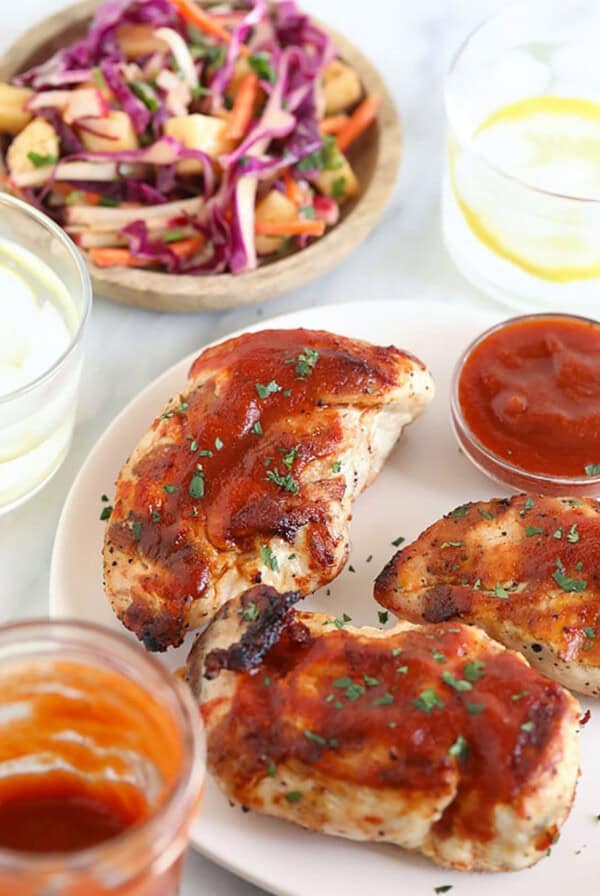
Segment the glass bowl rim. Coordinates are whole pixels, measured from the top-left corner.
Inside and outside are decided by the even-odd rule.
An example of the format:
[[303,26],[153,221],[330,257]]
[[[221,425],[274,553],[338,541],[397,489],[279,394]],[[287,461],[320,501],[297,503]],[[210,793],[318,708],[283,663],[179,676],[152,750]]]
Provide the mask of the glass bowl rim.
[[534,484],[551,484],[556,486],[583,488],[600,484],[600,475],[590,476],[562,476],[531,471],[506,460],[497,454],[487,446],[474,434],[464,418],[459,398],[459,387],[461,375],[465,365],[471,355],[484,341],[497,332],[520,323],[543,319],[575,321],[593,326],[600,332],[600,321],[580,315],[550,311],[519,315],[505,319],[488,328],[471,342],[461,354],[455,366],[452,376],[450,393],[451,413],[452,422],[457,431],[457,440],[460,446],[459,432],[479,452],[484,460],[495,466],[502,475],[508,476],[504,481],[510,485],[510,477],[517,477],[521,480],[527,479]]
[[93,293],[91,281],[84,259],[74,243],[62,228],[47,215],[24,201],[5,192],[0,192],[0,204],[18,210],[52,234],[62,244],[73,261],[81,282],[83,297],[83,307],[81,316],[75,332],[71,335],[68,345],[49,367],[33,379],[14,390],[0,396],[0,405],[13,401],[23,395],[36,389],[54,376],[81,342],[86,325],[90,316],[93,298]]
[[443,97],[446,121],[450,128],[450,132],[456,134],[474,157],[483,165],[506,180],[536,195],[571,203],[580,204],[600,205],[600,198],[573,195],[539,187],[511,173],[490,160],[487,155],[475,147],[472,134],[465,133],[465,128],[457,122],[456,109],[453,94],[453,82],[455,74],[465,53],[485,29],[492,26],[497,22],[517,9],[521,10],[526,5],[540,4],[542,0],[512,0],[509,3],[479,21],[459,44],[452,56],[444,78]]

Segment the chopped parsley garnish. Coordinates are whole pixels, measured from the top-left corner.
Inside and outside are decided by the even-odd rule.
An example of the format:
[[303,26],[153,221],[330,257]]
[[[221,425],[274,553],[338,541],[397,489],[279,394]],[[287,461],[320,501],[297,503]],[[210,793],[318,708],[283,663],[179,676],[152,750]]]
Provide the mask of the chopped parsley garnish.
[[255,385],[258,396],[262,399],[266,399],[270,395],[282,390],[281,388],[275,380],[272,380],[266,384],[255,383]]
[[553,572],[552,577],[562,590],[568,593],[576,593],[585,591],[587,587],[587,581],[570,577],[566,574],[564,566],[560,558],[557,558],[556,563],[557,569]]
[[475,715],[479,714],[484,711],[484,705],[471,702],[467,701],[465,705],[466,705],[467,712],[471,715]]
[[463,735],[459,734],[455,741],[448,750],[448,754],[454,757],[461,758],[467,754],[468,750],[468,744],[466,740]]
[[351,617],[345,613],[343,613],[342,617],[336,617],[334,620],[334,624],[336,628],[340,630],[345,627],[346,624],[351,621]]
[[396,668],[395,672],[397,673],[395,674],[407,674],[408,672],[408,667],[407,665],[403,665]]
[[253,622],[257,620],[260,616],[260,612],[255,602],[251,600],[246,607],[241,611],[241,614],[244,619],[249,622]]
[[390,543],[395,547],[399,547],[406,539],[404,537],[400,536],[396,538]]
[[198,452],[199,445],[198,441],[194,439],[190,442],[190,451],[194,454],[197,450]]
[[509,592],[503,587],[501,583],[497,582],[495,586],[494,591],[494,596],[500,599],[509,599]]
[[378,611],[378,616],[379,622],[383,625],[387,623],[389,618],[389,614],[388,611]]
[[453,510],[451,514],[454,518],[459,518],[463,517],[467,515],[470,509],[470,505],[462,505]]
[[291,803],[295,803],[299,802],[302,798],[303,794],[299,791],[291,791],[286,794],[286,799]]
[[270,687],[272,681],[270,677],[270,676],[265,675],[263,679],[263,685],[266,687]]
[[[591,477],[600,476],[600,464],[589,464],[585,466],[585,472],[586,476]],[[27,154],[30,155],[32,154]]]
[[267,770],[267,775],[274,777],[276,773],[276,767],[275,763],[271,760],[268,764],[267,767],[266,772]]
[[114,197],[106,195],[107,196],[101,196],[97,203],[101,207],[120,207],[120,200]]
[[177,486],[170,484],[165,484],[163,487],[164,491],[170,494],[175,493],[178,491],[178,486]]
[[42,155],[34,151],[29,151],[26,156],[36,168],[56,164],[58,161],[58,156],[53,154]]
[[304,736],[309,740],[321,746],[325,746],[327,744],[327,740],[323,737],[309,730],[304,730]]
[[337,460],[332,465],[331,469],[334,474],[340,473],[341,469],[341,461]]
[[444,542],[440,545],[442,550],[449,548],[454,548],[463,546],[463,542],[461,541],[450,541],[446,542]]
[[596,638],[596,634],[595,630],[591,627],[587,626],[583,629],[585,634],[588,639],[594,639]]
[[349,563],[348,570],[351,573],[355,573],[356,571],[353,565]]
[[517,702],[529,695],[529,691],[525,690],[524,691],[514,694],[511,697],[512,701]]
[[308,220],[311,220],[315,218],[315,210],[313,205],[307,205],[299,208],[299,212],[302,217]]
[[533,721],[527,721],[520,726],[522,731],[529,733],[533,731],[535,726]]
[[563,536],[564,532],[564,528],[561,526],[554,532],[552,537],[557,540],[561,540]]
[[282,459],[285,466],[289,469],[290,471],[292,467],[294,462],[299,456],[300,445],[297,445],[292,448],[286,453],[284,448],[283,451],[284,455]]
[[296,554],[294,553],[290,553],[287,559],[291,561],[295,559],[296,559]]
[[434,887],[434,893],[439,894],[444,894],[450,891],[453,887],[453,885],[442,885]]
[[224,446],[224,444],[222,440],[218,437],[216,437],[215,440],[215,446],[216,450],[221,451]]
[[276,80],[276,74],[274,69],[271,64],[271,55],[263,51],[254,53],[248,57],[248,63],[261,80],[274,84]]
[[488,520],[493,520],[494,518],[493,514],[486,510],[478,507],[478,511],[480,515],[484,518]]
[[188,491],[190,496],[195,499],[200,499],[204,497],[205,491],[205,481],[203,469],[197,469],[190,482]]
[[443,682],[458,692],[470,691],[472,688],[472,684],[465,679],[457,679],[449,670],[444,670],[442,677]]
[[443,708],[445,704],[443,702],[432,688],[427,688],[421,692],[418,698],[413,701],[413,705],[418,709],[428,714],[435,708]]
[[261,424],[258,420],[253,426],[251,430],[254,434],[261,436],[263,435],[263,429]]
[[352,702],[356,701],[361,696],[365,693],[365,689],[363,686],[356,683],[348,676],[344,676],[333,681],[333,687],[337,689],[343,690],[347,699]]
[[73,190],[66,195],[65,201],[66,205],[72,205],[80,203],[84,201],[85,197],[84,191],[80,190]]
[[465,679],[470,682],[477,682],[483,675],[485,667],[485,663],[480,660],[476,660],[465,665],[464,674]]
[[530,526],[526,526],[525,533],[526,537],[531,537],[544,534],[544,530],[542,528]]
[[272,482],[284,491],[286,491],[294,495],[299,494],[299,488],[298,484],[290,472],[284,476],[280,475],[278,468],[274,467],[273,469],[269,469],[266,474],[266,479]]
[[103,507],[101,511],[100,517],[99,517],[101,521],[105,521],[109,519],[112,513],[113,509],[112,505],[108,505]]
[[393,695],[387,692],[381,696],[373,701],[373,706],[382,706],[391,705],[394,701]]
[[343,160],[339,152],[335,139],[332,135],[326,135],[321,148],[303,158],[296,166],[299,172],[324,169],[329,170],[334,170],[341,167]]
[[394,657],[398,656],[403,650],[403,648],[399,647],[395,647],[391,649],[391,655]]
[[196,99],[202,98],[206,96],[212,96],[212,90],[202,85],[193,85],[190,89],[192,96]]
[[575,522],[569,530],[567,534],[567,538],[568,542],[573,544],[579,542],[580,538],[580,535],[577,528],[577,524]]
[[524,517],[527,511],[532,509],[535,505],[534,500],[530,497],[528,497],[525,502],[524,506],[519,513],[520,517]]
[[298,378],[302,380],[306,379],[311,375],[316,364],[319,358],[319,353],[316,349],[305,347],[296,360],[295,372]]
[[275,572],[279,572],[279,564],[277,558],[269,546],[261,544],[259,550],[261,559],[263,563]]
[[142,532],[142,525],[140,521],[134,522],[132,527],[134,538],[137,542],[140,540]]
[[438,663],[444,663],[448,660],[445,654],[434,648],[432,652],[433,659]]
[[209,457],[213,457],[213,452],[209,449],[202,449],[198,452],[199,456]]
[[154,508],[151,512],[151,518],[153,522],[159,522],[161,521],[161,517],[160,513],[156,510]]
[[101,497],[101,501],[104,503],[108,503],[109,499],[109,498],[106,494],[102,494]]
[[380,684],[379,679],[370,676],[365,674],[363,677],[364,682],[367,687],[374,687]]

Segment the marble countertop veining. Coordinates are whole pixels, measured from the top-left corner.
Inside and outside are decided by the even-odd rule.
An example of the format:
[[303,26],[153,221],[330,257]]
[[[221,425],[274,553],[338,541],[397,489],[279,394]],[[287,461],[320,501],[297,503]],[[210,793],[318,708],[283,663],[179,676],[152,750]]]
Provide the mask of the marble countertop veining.
[[[369,0],[303,0],[306,8],[348,35],[376,62],[390,87],[403,119],[404,155],[398,187],[382,221],[364,245],[336,270],[311,284],[270,303],[222,313],[174,316],[125,308],[96,296],[87,340],[86,357],[74,443],[65,464],[49,485],[27,505],[0,519],[0,623],[20,617],[40,616],[47,613],[49,565],[54,534],[64,499],[77,472],[105,427],[131,398],[163,370],[201,345],[261,318],[325,303],[423,297],[477,303],[483,300],[455,271],[441,243],[438,211],[443,139],[443,76],[452,55],[471,28],[484,16],[505,4],[507,0]],[[187,859],[182,896],[257,896],[262,892],[192,852]],[[0,51],[40,17],[66,5],[62,0],[23,0],[2,5],[0,12]]]

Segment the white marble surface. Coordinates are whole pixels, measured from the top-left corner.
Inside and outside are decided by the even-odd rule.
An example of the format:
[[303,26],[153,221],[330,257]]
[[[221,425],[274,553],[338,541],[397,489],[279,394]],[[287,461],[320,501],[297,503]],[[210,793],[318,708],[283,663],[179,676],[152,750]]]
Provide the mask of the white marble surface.
[[[384,218],[371,238],[337,270],[305,288],[265,305],[224,313],[174,316],[127,309],[96,297],[87,342],[87,354],[75,440],[65,465],[48,487],[28,504],[0,520],[0,622],[19,617],[40,616],[46,614],[50,557],[55,529],[65,497],[80,466],[111,419],[147,383],[172,363],[205,343],[257,319],[323,303],[380,298],[392,300],[418,296],[476,303],[485,301],[460,278],[448,259],[440,240],[438,203],[443,131],[442,81],[450,57],[474,23],[507,0],[305,0],[305,6],[356,41],[377,63],[390,86],[403,118],[405,151],[398,188]],[[249,896],[261,892],[193,853],[187,863],[182,896]],[[61,0],[5,0],[0,9],[0,50],[37,19],[66,4]]]

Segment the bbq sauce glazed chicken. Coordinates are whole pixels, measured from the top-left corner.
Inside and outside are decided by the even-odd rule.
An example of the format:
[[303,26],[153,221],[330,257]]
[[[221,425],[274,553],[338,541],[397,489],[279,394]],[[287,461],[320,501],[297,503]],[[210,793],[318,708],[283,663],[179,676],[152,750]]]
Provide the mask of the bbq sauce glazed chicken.
[[375,587],[375,600],[396,614],[414,622],[450,622],[457,619],[478,626],[506,646],[522,652],[535,668],[570,688],[594,696],[600,696],[600,505],[592,499],[521,496],[462,505],[428,528],[415,542],[398,552],[378,577]]
[[258,582],[305,595],[336,577],[347,559],[352,501],[376,476],[404,427],[423,411],[433,396],[432,376],[419,360],[393,347],[384,348],[320,331],[275,330],[243,335],[203,351],[191,368],[187,386],[162,409],[125,464],[117,480],[114,507],[107,529],[104,550],[105,588],[117,617],[153,651],[180,644],[187,630],[200,626],[225,602]]
[[416,625],[403,621],[390,630],[352,627],[324,614],[298,612],[291,607],[298,594],[278,595],[272,588],[258,586],[223,606],[192,648],[186,674],[199,703],[207,731],[209,769],[228,798],[243,807],[318,831],[361,841],[386,841],[423,854],[444,866],[464,870],[514,870],[530,865],[545,855],[570,811],[578,773],[578,702],[563,688],[536,673],[520,655],[501,647],[480,630],[460,624]]

